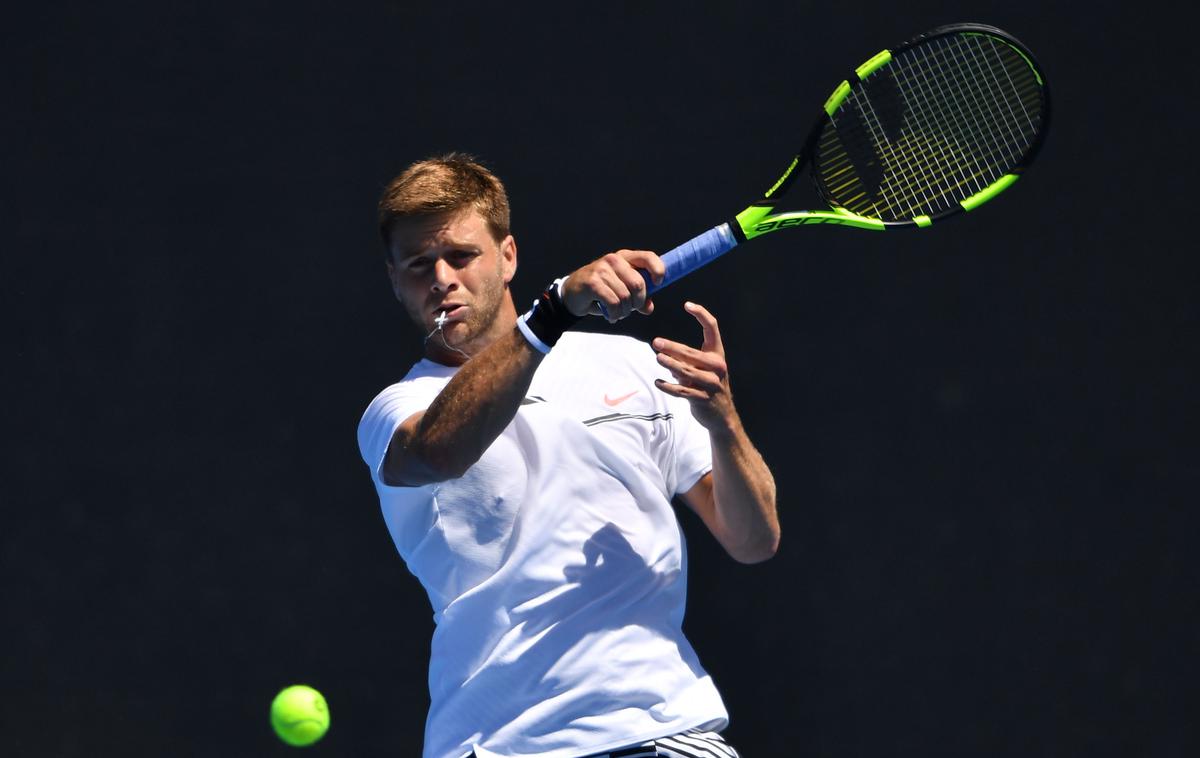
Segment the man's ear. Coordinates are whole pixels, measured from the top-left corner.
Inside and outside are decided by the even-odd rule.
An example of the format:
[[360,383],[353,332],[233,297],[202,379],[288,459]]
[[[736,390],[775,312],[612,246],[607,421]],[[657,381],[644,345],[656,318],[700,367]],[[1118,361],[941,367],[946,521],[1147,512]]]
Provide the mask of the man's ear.
[[500,243],[500,249],[502,260],[502,265],[503,279],[506,284],[510,283],[516,272],[517,268],[517,248],[514,237],[510,234]]

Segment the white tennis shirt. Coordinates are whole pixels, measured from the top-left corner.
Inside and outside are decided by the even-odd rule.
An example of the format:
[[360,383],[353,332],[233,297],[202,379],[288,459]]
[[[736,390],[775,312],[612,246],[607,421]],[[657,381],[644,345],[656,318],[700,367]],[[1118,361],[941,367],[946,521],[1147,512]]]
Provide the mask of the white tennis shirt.
[[393,431],[404,419],[427,408],[457,370],[424,359],[401,381],[385,389],[367,408],[358,430],[359,447],[377,487],[386,524],[402,558],[427,591],[435,617],[429,673],[430,703],[423,758],[460,758],[475,750],[479,756],[533,756],[567,758],[591,754],[698,727],[723,729],[728,716],[717,690],[682,633],[686,588],[686,547],[670,498],[689,489],[712,467],[708,433],[693,419],[688,403],[659,392],[652,380],[671,377],[645,343],[626,337],[567,332],[540,365],[516,417],[464,477],[421,487],[391,487],[382,483],[379,472]]

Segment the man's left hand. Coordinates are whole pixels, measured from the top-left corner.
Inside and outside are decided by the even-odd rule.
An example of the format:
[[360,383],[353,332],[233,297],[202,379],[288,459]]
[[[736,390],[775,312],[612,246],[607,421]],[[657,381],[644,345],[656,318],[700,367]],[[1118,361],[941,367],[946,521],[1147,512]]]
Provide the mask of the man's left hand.
[[703,343],[699,349],[660,337],[653,340],[651,344],[657,354],[657,361],[672,373],[675,384],[660,379],[655,382],[657,387],[668,394],[686,399],[690,402],[693,414],[700,424],[714,434],[729,433],[737,422],[731,394],[725,354],[716,318],[702,306],[689,302],[684,305],[685,310],[697,319],[703,331]]

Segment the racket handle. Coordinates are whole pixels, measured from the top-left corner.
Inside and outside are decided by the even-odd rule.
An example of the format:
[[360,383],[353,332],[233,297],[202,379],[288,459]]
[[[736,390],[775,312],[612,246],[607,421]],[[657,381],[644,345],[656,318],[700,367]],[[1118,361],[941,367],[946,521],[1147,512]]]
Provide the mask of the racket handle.
[[666,272],[661,282],[657,285],[653,284],[647,272],[641,272],[648,285],[647,295],[655,292],[700,268],[735,247],[738,243],[731,230],[728,223],[722,223],[665,253],[660,257],[666,266]]
[[[738,243],[732,232],[728,223],[723,223],[662,254],[661,259],[666,267],[665,275],[659,284],[654,284],[648,272],[639,270],[647,285],[647,295],[654,293],[703,266],[735,247]],[[603,303],[596,301],[597,306],[606,319],[608,316],[607,309]]]

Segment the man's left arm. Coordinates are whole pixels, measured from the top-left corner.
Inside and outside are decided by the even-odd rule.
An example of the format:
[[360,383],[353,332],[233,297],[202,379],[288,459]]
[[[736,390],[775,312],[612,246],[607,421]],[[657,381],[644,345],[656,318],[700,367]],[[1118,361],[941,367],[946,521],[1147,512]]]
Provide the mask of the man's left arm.
[[725,354],[717,322],[709,311],[695,303],[687,303],[684,308],[695,317],[703,329],[703,344],[699,349],[658,337],[652,343],[659,363],[671,372],[676,384],[657,379],[656,384],[662,392],[689,400],[694,418],[708,431],[712,448],[712,471],[704,476],[683,495],[683,499],[700,517],[719,542],[735,560],[745,563],[761,562],[773,556],[778,548],[780,532],[775,500],[776,492],[772,474],[743,428],[732,399]]

